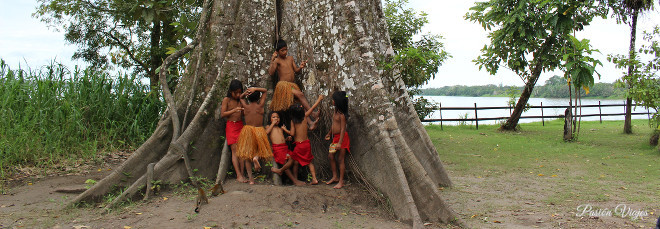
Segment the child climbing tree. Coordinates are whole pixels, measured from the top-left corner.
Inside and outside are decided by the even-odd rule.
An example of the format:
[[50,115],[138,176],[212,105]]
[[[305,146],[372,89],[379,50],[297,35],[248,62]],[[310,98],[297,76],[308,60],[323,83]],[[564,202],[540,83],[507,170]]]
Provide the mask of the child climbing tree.
[[[283,1],[280,34],[296,48],[288,51],[296,59],[310,59],[300,78],[305,95],[312,98],[329,94],[331,89],[340,88],[348,93],[355,102],[350,112],[349,134],[353,136],[349,161],[354,161],[352,171],[362,171],[364,182],[387,198],[397,218],[411,223],[415,228],[421,228],[425,222],[456,222],[457,216],[441,198],[439,186],[452,186],[437,152],[416,115],[402,79],[397,75],[381,73],[376,63],[377,59],[392,57],[387,54],[390,44],[379,0],[358,1],[338,0],[329,2]],[[196,39],[185,49],[179,50],[166,59],[161,69],[167,69],[168,64],[188,51],[192,51],[192,58],[174,94],[163,88],[168,107],[155,132],[133,155],[110,175],[76,198],[74,203],[99,199],[116,185],[126,188],[117,200],[134,197],[146,181],[144,174],[149,163],[155,162],[154,179],[173,182],[190,181],[189,167],[196,169],[191,176],[213,178],[217,173],[221,144],[218,137],[224,135],[224,124],[214,119],[213,112],[230,79],[236,78],[248,84],[266,85],[270,77],[266,74],[275,38],[275,3],[270,0],[245,1],[235,0],[215,1],[211,4],[206,0]],[[325,157],[328,146],[319,145],[320,150],[311,149],[315,157]],[[319,133],[326,133],[331,123],[320,119]],[[311,142],[325,142],[321,134],[310,134]],[[322,113],[331,109],[328,104],[322,104]],[[189,157],[186,164],[181,158],[185,153]],[[310,17],[320,17],[324,20],[309,20]],[[133,174],[129,178],[122,174]]]

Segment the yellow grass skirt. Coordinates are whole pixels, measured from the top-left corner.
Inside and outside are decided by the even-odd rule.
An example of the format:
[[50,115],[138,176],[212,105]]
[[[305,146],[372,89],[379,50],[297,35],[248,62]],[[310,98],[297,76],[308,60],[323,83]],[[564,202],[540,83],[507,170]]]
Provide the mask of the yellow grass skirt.
[[237,147],[237,157],[246,160],[251,159],[256,156],[261,159],[270,160],[273,156],[272,150],[269,141],[268,135],[263,127],[256,127],[248,125],[245,125],[241,131],[238,138]]
[[271,111],[278,111],[287,110],[294,102],[294,98],[293,91],[294,89],[300,91],[300,89],[295,83],[284,81],[279,81],[277,84],[274,92],[272,101],[269,107]]

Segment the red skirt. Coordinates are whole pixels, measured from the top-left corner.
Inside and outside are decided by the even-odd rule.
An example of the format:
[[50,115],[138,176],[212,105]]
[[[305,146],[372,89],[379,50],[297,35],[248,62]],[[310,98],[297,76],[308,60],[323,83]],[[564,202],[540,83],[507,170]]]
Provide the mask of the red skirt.
[[309,139],[301,142],[296,142],[296,145],[293,151],[292,158],[296,161],[302,166],[306,166],[306,165],[310,164],[314,157],[311,153],[311,147]]
[[226,134],[227,144],[230,145],[237,143],[238,139],[238,138],[243,127],[244,126],[242,121],[227,121],[226,126]]
[[[340,149],[346,149],[347,152],[350,152],[350,140],[347,132],[344,132],[344,137],[342,142],[341,145]],[[335,134],[333,138],[333,144],[339,143],[340,135],[341,134]]]
[[277,163],[281,164],[285,164],[287,159],[292,156],[291,155],[292,153],[289,149],[287,144],[285,143],[281,143],[283,144],[274,144],[272,145],[273,153],[274,158]]

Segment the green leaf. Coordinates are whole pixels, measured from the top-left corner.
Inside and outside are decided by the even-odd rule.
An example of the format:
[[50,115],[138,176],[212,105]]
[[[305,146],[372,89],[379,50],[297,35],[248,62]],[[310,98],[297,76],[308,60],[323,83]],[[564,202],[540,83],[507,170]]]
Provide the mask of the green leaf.
[[169,55],[174,53],[178,50],[174,47],[168,47],[166,48],[167,50],[166,54]]

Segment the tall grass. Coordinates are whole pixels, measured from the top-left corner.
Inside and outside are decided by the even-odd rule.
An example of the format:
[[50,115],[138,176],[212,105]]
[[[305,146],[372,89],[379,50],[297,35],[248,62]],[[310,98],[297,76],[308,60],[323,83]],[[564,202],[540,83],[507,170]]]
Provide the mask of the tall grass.
[[149,95],[149,86],[141,84],[138,77],[122,74],[111,76],[106,72],[90,68],[84,69],[76,68],[72,71],[58,63],[52,63],[36,70],[30,69],[12,69],[0,58],[0,178],[6,178],[18,167],[25,165],[47,167],[67,159],[89,159],[104,149],[129,148],[137,146],[150,136],[157,123],[164,104],[157,96]]

